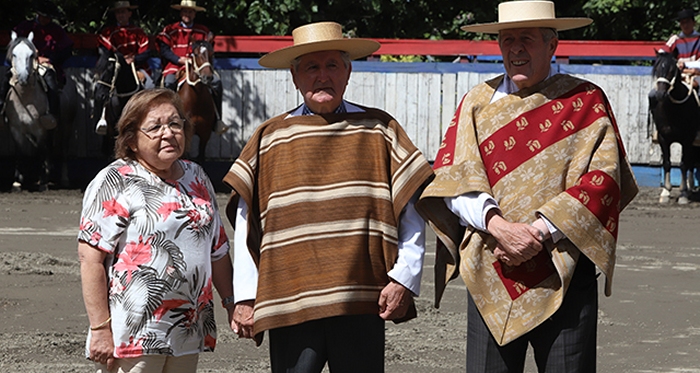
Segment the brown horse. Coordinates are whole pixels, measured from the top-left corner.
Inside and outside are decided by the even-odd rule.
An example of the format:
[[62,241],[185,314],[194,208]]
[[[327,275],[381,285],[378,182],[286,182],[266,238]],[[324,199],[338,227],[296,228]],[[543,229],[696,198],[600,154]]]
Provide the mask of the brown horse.
[[197,160],[201,162],[205,160],[206,146],[210,138],[217,119],[215,102],[211,91],[216,72],[212,66],[213,48],[210,42],[204,40],[192,41],[192,55],[181,72],[182,76],[179,80],[178,93],[183,102],[186,115],[194,126],[196,134],[199,138],[199,143]]

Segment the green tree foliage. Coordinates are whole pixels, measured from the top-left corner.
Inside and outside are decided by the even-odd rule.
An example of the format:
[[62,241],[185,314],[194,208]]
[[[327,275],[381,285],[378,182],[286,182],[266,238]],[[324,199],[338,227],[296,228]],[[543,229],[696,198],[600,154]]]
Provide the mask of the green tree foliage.
[[[208,25],[216,34],[235,35],[287,35],[297,26],[316,21],[333,20],[342,24],[349,36],[383,38],[460,39],[482,39],[490,36],[462,32],[459,27],[471,23],[496,21],[498,0],[469,1],[459,0],[325,0],[203,0],[196,3],[207,8],[206,12],[198,13],[197,21]],[[664,40],[679,29],[674,18],[677,12],[685,7],[700,10],[700,0],[555,0],[558,17],[585,16],[595,19],[593,25],[584,29],[568,31],[561,36],[567,39],[610,40]],[[94,33],[111,20],[111,14],[107,10],[113,2],[101,0],[52,0],[64,12],[64,17],[58,21],[71,32]],[[169,7],[178,0],[137,0],[131,2],[140,6],[133,16],[148,33],[155,34],[167,24],[178,20],[178,12]],[[32,1],[0,0],[0,15],[4,21],[0,29],[8,30],[24,19],[33,17]]]

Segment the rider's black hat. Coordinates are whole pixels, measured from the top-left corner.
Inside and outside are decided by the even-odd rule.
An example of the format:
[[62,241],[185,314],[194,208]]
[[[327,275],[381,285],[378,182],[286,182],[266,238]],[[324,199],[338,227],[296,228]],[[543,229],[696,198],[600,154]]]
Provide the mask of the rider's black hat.
[[695,11],[692,9],[684,9],[680,11],[679,11],[675,20],[679,21],[687,18],[694,19],[695,15]]

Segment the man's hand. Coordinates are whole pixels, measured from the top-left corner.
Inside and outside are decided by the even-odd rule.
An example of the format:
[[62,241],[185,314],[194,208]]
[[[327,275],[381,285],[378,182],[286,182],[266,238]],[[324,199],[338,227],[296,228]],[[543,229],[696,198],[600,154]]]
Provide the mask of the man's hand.
[[188,57],[179,57],[178,62],[179,65],[185,65],[188,59],[186,58]]
[[396,282],[392,281],[381,291],[378,303],[380,311],[379,316],[385,320],[393,320],[405,316],[409,306],[410,298],[412,296],[410,291],[402,285]]
[[498,244],[494,252],[495,257],[504,263],[513,266],[517,266],[529,260],[536,255],[542,250],[542,242],[545,238],[542,231],[528,224],[520,223],[512,223],[507,221],[499,215],[495,214],[487,216],[487,229],[496,240]]
[[133,54],[129,54],[129,55],[124,56],[125,60],[125,62],[129,65],[133,63],[135,56]]
[[678,35],[674,34],[675,35],[672,35],[666,43],[666,46],[670,48],[672,48],[675,43],[679,38]]
[[233,320],[231,324],[231,329],[241,338],[253,338],[253,312],[254,300],[249,300],[247,301],[243,301],[236,304],[233,310]]

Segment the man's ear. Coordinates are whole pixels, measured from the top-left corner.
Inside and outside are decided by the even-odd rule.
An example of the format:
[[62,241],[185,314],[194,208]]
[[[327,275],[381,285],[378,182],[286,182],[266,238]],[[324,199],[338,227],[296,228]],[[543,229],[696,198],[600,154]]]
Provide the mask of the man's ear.
[[550,53],[550,57],[553,57],[555,53],[558,46],[558,38],[555,37],[550,40],[550,46],[551,50]]
[[298,85],[296,81],[296,72],[294,66],[290,66],[290,72],[292,76],[293,83],[296,89],[298,90]]

